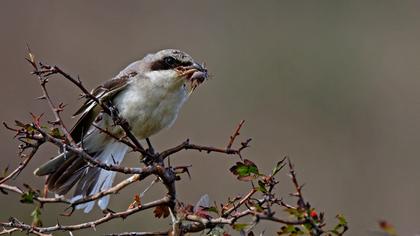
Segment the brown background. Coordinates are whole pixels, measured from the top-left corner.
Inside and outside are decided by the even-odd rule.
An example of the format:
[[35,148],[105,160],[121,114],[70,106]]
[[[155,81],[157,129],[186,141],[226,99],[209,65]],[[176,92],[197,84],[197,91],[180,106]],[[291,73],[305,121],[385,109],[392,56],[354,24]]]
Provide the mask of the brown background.
[[[195,93],[185,106],[174,126],[151,139],[158,149],[177,144],[188,137],[195,143],[224,145],[237,122],[244,118],[247,122],[242,134],[253,138],[252,147],[245,155],[265,170],[269,170],[275,161],[288,154],[295,163],[301,181],[306,183],[304,193],[316,208],[325,212],[332,225],[335,213],[342,213],[349,219],[351,229],[348,235],[372,235],[379,219],[387,219],[396,226],[401,235],[414,235],[420,232],[419,177],[420,155],[420,18],[418,1],[266,1],[258,4],[254,1],[221,2],[173,1],[77,1],[62,3],[55,1],[2,1],[0,8],[0,50],[1,86],[0,101],[1,119],[10,123],[15,119],[29,119],[28,112],[49,113],[47,105],[33,99],[41,94],[37,82],[29,74],[30,68],[24,60],[26,43],[30,44],[36,55],[44,61],[59,65],[74,75],[78,74],[89,88],[113,76],[126,65],[148,53],[164,48],[178,48],[186,51],[198,60],[206,62],[213,78]],[[192,180],[184,179],[178,186],[180,200],[195,203],[203,193],[208,193],[212,200],[221,201],[227,197],[246,191],[248,184],[237,184],[227,169],[236,161],[216,154],[207,155],[189,151],[173,159],[178,164],[192,164]],[[87,231],[77,232],[73,235],[98,235],[102,233],[167,228],[168,220],[155,221],[146,213],[100,226],[97,232]],[[31,206],[20,204],[14,194],[8,196],[0,195],[0,220],[5,221],[12,215],[30,222]],[[71,218],[56,216],[64,210],[62,205],[46,206],[42,217],[46,225],[54,225],[57,217],[61,223],[74,223],[99,217],[101,213],[97,208],[90,216],[78,212]],[[77,98],[78,90],[62,80],[50,82],[57,100],[68,103],[67,116],[81,103]],[[16,166],[16,144],[10,132],[0,129],[2,154],[0,161],[0,168]],[[15,182],[41,186],[43,180],[30,174],[35,167],[57,153],[51,145],[43,148],[34,161]],[[137,184],[111,200],[111,209],[125,209],[134,193],[141,191]],[[284,194],[291,189],[286,174],[282,174],[281,185]],[[155,198],[164,191],[162,187],[156,187],[144,200]],[[258,230],[266,229],[266,235],[273,235],[277,228],[264,224]],[[136,157],[127,157],[125,165],[136,165]],[[75,121],[66,119],[69,125]]]

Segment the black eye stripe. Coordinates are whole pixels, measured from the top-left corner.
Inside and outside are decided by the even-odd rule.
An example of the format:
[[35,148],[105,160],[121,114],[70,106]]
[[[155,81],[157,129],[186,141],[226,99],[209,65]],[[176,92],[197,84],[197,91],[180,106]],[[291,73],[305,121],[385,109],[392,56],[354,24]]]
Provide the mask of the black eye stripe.
[[192,62],[188,61],[184,62],[182,62],[181,65],[184,66],[191,66],[192,64]]
[[167,70],[170,69],[168,65],[164,62],[161,60],[157,60],[159,61],[156,61],[151,64],[151,68],[149,68],[153,71],[163,70]]
[[164,57],[163,59],[156,61],[151,64],[151,70],[155,71],[160,70],[166,70],[173,69],[180,66],[188,66],[192,65],[192,62],[188,61],[182,61],[182,62],[178,60],[173,57]]

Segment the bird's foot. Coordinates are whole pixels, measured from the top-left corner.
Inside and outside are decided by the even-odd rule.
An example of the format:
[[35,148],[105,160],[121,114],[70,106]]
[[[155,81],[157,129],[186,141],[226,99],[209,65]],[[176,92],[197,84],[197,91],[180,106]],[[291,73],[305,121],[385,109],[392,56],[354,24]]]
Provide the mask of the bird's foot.
[[153,147],[151,143],[149,138],[146,138],[146,140],[148,147],[146,150],[146,151],[149,155],[154,156],[155,152]]

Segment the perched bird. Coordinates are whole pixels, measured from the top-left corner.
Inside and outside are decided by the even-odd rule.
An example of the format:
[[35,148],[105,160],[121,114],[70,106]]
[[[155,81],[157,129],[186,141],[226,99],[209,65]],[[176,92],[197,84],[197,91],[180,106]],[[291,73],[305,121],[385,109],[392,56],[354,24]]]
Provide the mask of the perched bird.
[[[180,50],[166,49],[153,54],[148,54],[142,59],[131,64],[123,70],[116,77],[95,88],[91,93],[102,101],[111,101],[118,111],[120,116],[128,121],[132,132],[139,140],[148,138],[163,129],[171,126],[177,118],[178,112],[193,90],[208,77],[207,70],[200,64],[194,61],[192,57]],[[48,175],[47,182],[48,190],[60,195],[65,194],[75,186],[73,201],[89,196],[112,187],[113,182],[116,172],[109,171],[96,167],[89,166],[81,157],[69,152],[63,152],[56,157],[47,162],[34,171],[35,175],[41,176]],[[128,146],[118,141],[107,134],[100,131],[97,127],[107,130],[116,136],[121,137],[124,133],[120,127],[114,125],[111,117],[102,111],[101,107],[92,100],[87,100],[75,114],[81,117],[71,131],[72,138],[84,147],[87,152],[102,163],[113,164],[120,164],[128,150]],[[76,209],[83,209],[87,213],[93,209],[94,201],[78,205]],[[105,209],[109,201],[109,195],[98,199],[98,204],[101,209]]]

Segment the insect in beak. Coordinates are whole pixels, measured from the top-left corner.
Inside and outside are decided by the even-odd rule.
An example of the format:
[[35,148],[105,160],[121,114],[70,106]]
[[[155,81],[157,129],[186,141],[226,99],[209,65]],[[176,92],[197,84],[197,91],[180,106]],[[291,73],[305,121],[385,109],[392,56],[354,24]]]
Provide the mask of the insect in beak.
[[202,83],[208,78],[208,72],[204,65],[198,64],[199,63],[194,63],[190,66],[182,67],[177,70],[181,71],[181,75],[184,76],[189,81],[190,89],[189,95]]

